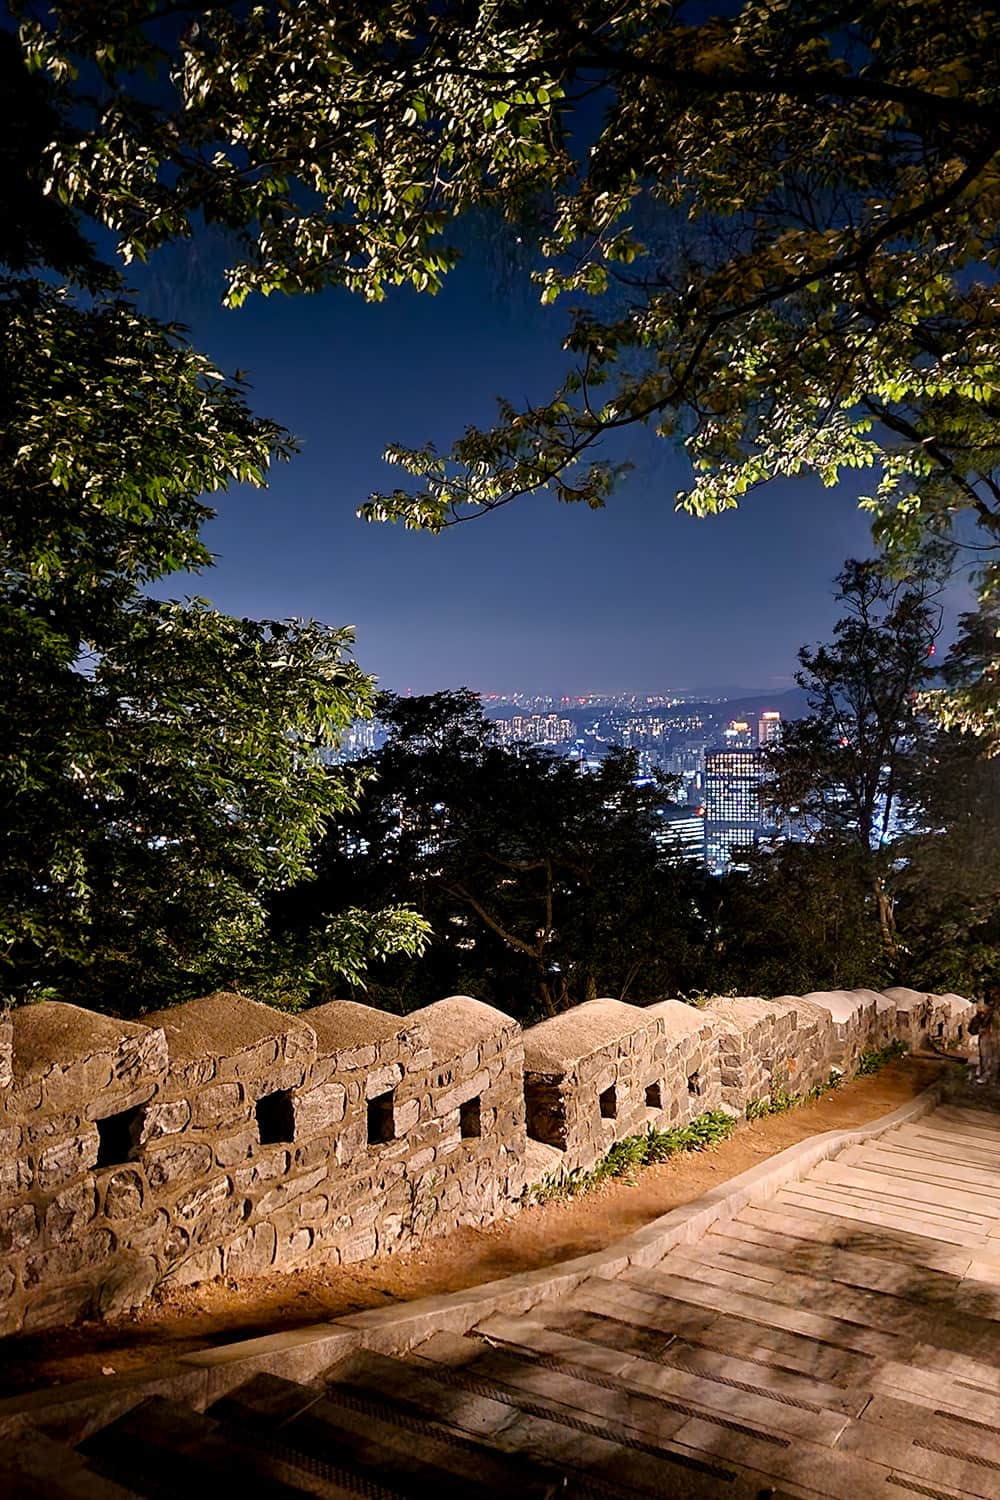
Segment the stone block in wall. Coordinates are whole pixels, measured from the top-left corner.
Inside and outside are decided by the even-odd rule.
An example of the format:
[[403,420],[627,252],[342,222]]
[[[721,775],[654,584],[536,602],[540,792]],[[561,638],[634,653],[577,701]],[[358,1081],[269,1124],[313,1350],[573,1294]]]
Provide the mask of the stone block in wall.
[[274,1263],[277,1244],[277,1236],[273,1224],[262,1222],[241,1232],[222,1249],[222,1275],[234,1277],[244,1277],[262,1274]]
[[343,1122],[346,1112],[347,1092],[344,1084],[337,1081],[329,1081],[294,1093],[292,1102],[294,1137],[296,1141],[305,1140],[315,1135],[329,1135]]
[[13,1025],[10,1011],[0,1009],[0,1110],[4,1104],[4,1096],[11,1087],[13,1080]]
[[37,1187],[43,1193],[55,1191],[81,1174],[90,1171],[97,1165],[100,1148],[100,1140],[97,1128],[93,1126],[83,1126],[77,1131],[40,1151],[35,1159],[34,1170],[34,1180]]
[[160,1276],[156,1259],[133,1250],[117,1255],[108,1271],[101,1279],[94,1294],[93,1311],[99,1317],[113,1317],[140,1307],[152,1293]]

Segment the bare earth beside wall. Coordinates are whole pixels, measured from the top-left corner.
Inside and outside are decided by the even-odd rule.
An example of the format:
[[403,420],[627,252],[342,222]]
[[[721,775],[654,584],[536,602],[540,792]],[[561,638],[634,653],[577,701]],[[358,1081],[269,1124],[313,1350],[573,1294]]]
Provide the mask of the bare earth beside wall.
[[971,1006],[961,998],[894,991],[710,1001],[703,1010],[666,1002],[645,1010],[601,999],[523,1032],[513,1019],[468,997],[450,997],[403,1018],[340,1001],[295,1018],[231,994],[217,994],[127,1024],[52,1001],[15,1011],[0,1024],[0,1333],[27,1332],[139,1306],[158,1288],[325,1262],[348,1265],[420,1244],[461,1225],[486,1225],[517,1209],[526,1184],[557,1168],[589,1167],[617,1140],[651,1125],[674,1125],[720,1105],[736,1112],[779,1088],[809,1089],[837,1066],[851,1071],[861,1050],[893,1038],[962,1040]]

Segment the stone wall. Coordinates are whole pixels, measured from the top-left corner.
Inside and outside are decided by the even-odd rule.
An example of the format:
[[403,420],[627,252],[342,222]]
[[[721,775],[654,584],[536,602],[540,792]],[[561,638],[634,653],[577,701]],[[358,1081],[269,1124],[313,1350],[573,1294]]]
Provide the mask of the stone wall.
[[406,1247],[465,1223],[483,1224],[510,1210],[523,1192],[525,1150],[522,1035],[516,1022],[475,1000],[455,996],[403,1018],[344,1001],[310,1010],[308,1021],[234,995],[219,994],[126,1023],[52,1002],[13,1011],[6,1057],[10,1073],[0,1119],[0,1331],[30,1330],[140,1304],[155,1287],[303,1265],[313,1254],[345,1264]]
[[682,1123],[722,1103],[719,1039],[723,1029],[711,1014],[672,1000],[640,1009],[611,998],[593,1000],[528,1029],[524,1034],[524,1079],[528,1137],[561,1153],[547,1162],[569,1171],[593,1165],[618,1140],[643,1131],[650,1125],[661,1128]]
[[777,1091],[805,1091],[828,1076],[832,1059],[832,1040],[826,1012],[798,997],[785,996],[771,1002],[756,997],[716,998],[706,1001],[705,1010],[726,1024],[726,1040],[721,1042],[721,1073],[724,1103],[738,1114],[744,1111],[747,1104],[759,1101]]
[[311,1261],[350,1263],[412,1247],[463,1224],[483,1225],[515,1209],[527,1184],[550,1172],[589,1168],[617,1141],[645,1130],[682,1124],[710,1108],[742,1115],[748,1103],[781,1089],[804,1092],[836,1066],[852,1071],[861,1052],[900,1037],[910,1045],[963,1042],[971,1006],[962,997],[895,990],[824,993],[766,1001],[755,997],[715,998],[699,1009],[670,1000],[641,1009],[610,998],[591,1002],[524,1031],[504,1014],[469,997],[448,997],[402,1018],[351,1002],[334,1002],[293,1017],[233,994],[216,994],[127,1023],[50,1001],[0,1016],[0,1333],[38,1329],[140,1305],[156,1287],[302,1266]]

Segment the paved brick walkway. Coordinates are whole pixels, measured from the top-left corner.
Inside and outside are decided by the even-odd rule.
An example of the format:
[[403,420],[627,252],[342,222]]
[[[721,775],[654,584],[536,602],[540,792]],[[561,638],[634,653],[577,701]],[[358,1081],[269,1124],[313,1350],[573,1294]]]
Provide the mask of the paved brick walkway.
[[819,1165],[807,1176],[646,1270],[589,1279],[567,1296],[537,1305],[523,1316],[489,1318],[465,1336],[437,1334],[402,1358],[356,1353],[311,1387],[261,1375],[202,1414],[154,1397],[72,1450],[50,1445],[52,1484],[23,1494],[105,1497],[218,1494],[407,1497],[511,1496],[704,1497],[823,1496],[846,1500],[1000,1496],[1000,1113],[952,1104]]

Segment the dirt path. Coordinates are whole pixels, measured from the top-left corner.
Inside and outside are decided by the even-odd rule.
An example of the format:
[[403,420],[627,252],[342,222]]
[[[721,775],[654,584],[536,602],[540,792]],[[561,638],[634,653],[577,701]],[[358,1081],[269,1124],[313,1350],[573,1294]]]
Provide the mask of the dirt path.
[[0,1394],[121,1371],[218,1343],[226,1343],[387,1304],[460,1289],[597,1250],[810,1135],[868,1123],[900,1106],[954,1066],[908,1057],[872,1077],[856,1079],[817,1102],[740,1127],[732,1138],[710,1151],[687,1154],[637,1172],[633,1178],[612,1181],[579,1198],[534,1206],[486,1230],[462,1229],[417,1251],[373,1265],[322,1266],[262,1276],[242,1282],[217,1281],[158,1295],[139,1313],[104,1324],[91,1323],[0,1343]]

